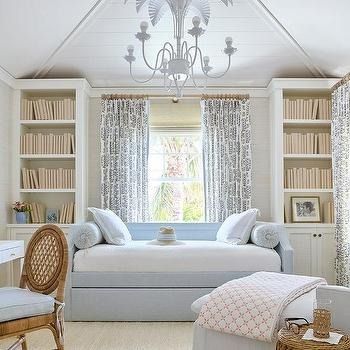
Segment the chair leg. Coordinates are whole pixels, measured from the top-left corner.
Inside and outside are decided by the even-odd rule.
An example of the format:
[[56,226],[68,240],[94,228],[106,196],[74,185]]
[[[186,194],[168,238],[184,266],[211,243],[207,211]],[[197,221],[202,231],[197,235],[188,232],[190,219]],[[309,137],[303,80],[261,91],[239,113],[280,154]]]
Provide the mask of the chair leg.
[[57,329],[55,326],[51,326],[53,327],[50,327],[50,329],[54,337],[57,348],[57,350],[64,350],[64,344],[61,344],[58,330]]
[[22,350],[27,350],[27,347],[25,335],[20,335],[15,343],[10,346],[7,350],[17,350],[21,344],[21,346]]
[[22,338],[22,342],[21,344],[22,350],[27,350],[27,345],[25,335],[21,335],[20,338]]

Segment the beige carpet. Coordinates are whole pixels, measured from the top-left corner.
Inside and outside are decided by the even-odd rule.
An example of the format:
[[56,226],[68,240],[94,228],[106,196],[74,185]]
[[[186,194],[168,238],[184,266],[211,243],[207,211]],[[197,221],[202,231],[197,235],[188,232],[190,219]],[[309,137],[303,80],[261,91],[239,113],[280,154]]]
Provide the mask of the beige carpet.
[[[70,350],[171,350],[191,350],[192,342],[192,322],[81,322],[71,322],[66,324],[65,350]],[[28,340],[29,350],[46,350],[56,348],[50,331],[44,330],[28,334]],[[5,349],[11,342],[2,340],[0,343],[0,350]]]

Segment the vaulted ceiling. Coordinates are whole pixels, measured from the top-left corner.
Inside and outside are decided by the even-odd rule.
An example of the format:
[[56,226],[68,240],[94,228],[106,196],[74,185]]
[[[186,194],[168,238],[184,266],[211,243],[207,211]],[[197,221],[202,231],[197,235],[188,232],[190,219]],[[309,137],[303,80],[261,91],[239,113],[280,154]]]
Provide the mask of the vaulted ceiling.
[[[147,20],[147,6],[137,14],[134,0],[129,0],[125,5],[123,0],[29,0],[5,0],[0,2],[0,66],[15,78],[52,78],[85,77],[93,87],[127,86],[136,86],[128,75],[128,65],[123,58],[126,53],[126,47],[130,44],[134,45],[137,59],[135,65],[135,75],[140,78],[145,78],[150,74],[141,60],[139,44],[134,35],[139,29],[139,23],[143,20]],[[223,71],[226,65],[226,57],[223,52],[225,36],[232,36],[238,51],[233,57],[231,71],[223,78],[207,82],[212,86],[250,86],[259,87],[266,86],[272,77],[340,77],[350,70],[350,43],[348,31],[348,15],[350,11],[350,0],[233,0],[233,6],[227,7],[219,0],[210,0],[211,16],[206,32],[200,39],[200,45],[206,55],[210,56],[211,62],[215,69],[213,73]],[[154,58],[163,41],[173,38],[170,14],[166,14],[156,27],[150,27],[151,38],[147,43],[147,55]],[[155,80],[151,84],[160,86],[160,80]],[[185,28],[192,27],[189,17]]]

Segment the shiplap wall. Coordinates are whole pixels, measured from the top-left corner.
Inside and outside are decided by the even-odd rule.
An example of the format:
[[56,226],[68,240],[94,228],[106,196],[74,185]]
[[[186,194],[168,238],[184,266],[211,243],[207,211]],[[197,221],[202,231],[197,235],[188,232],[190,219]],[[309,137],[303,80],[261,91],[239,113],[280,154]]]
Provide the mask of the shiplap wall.
[[[13,199],[10,198],[11,180],[10,172],[11,170],[11,152],[10,145],[11,129],[10,125],[12,100],[12,89],[0,80],[0,157],[1,162],[0,181],[0,240],[6,238],[6,224],[11,221],[11,212],[10,205]],[[2,276],[4,276],[4,265],[0,265],[0,287],[3,283]]]
[[[269,102],[267,98],[254,98],[251,98],[252,142],[253,172],[252,177],[252,202],[253,207],[259,208],[262,215],[261,220],[270,220],[271,216],[270,197],[270,149],[269,114],[268,108]],[[90,101],[90,108],[88,126],[88,149],[89,153],[88,160],[89,175],[88,180],[88,202],[89,206],[100,206],[100,177],[99,154],[100,150],[99,139],[99,124],[101,107],[99,98],[92,98]],[[179,112],[176,114],[176,105],[169,101],[169,108],[171,111],[171,118],[165,118],[170,121],[178,117],[180,122],[184,115],[184,108],[179,104]],[[159,111],[164,110],[164,100],[158,101],[151,100],[152,107],[153,111],[159,115]],[[189,105],[187,110],[196,113],[200,110],[193,105],[199,105],[199,98],[198,101],[185,102]],[[157,122],[159,118],[157,115]]]

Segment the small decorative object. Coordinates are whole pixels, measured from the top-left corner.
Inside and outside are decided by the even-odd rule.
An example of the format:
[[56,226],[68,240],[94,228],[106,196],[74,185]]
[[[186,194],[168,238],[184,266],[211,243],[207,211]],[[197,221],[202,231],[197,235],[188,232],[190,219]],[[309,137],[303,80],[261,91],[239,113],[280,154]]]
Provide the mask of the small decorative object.
[[330,310],[331,300],[317,300],[314,305],[313,318],[314,316],[313,329],[313,333],[314,337],[326,339],[327,337],[328,339],[330,335],[331,323],[331,314]]
[[12,206],[13,209],[16,213],[16,223],[19,224],[26,224],[27,222],[27,213],[30,211],[28,203],[19,201],[16,201]]
[[297,222],[308,223],[315,223],[321,221],[320,214],[320,197],[291,197],[292,215],[292,222],[297,223]]
[[173,228],[169,226],[165,227],[161,227],[159,232],[157,240],[159,241],[166,242],[171,242],[176,241],[176,236],[174,228]]
[[58,218],[59,214],[58,209],[53,208],[50,208],[46,209],[46,222],[49,223],[56,223],[58,222]]

